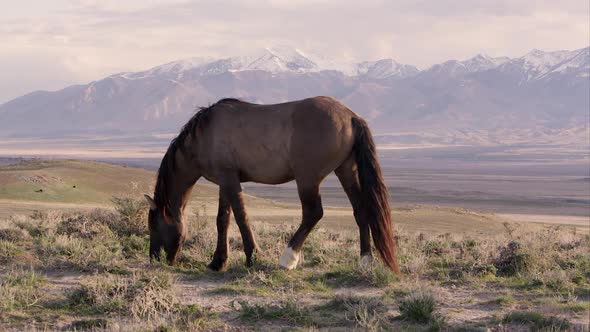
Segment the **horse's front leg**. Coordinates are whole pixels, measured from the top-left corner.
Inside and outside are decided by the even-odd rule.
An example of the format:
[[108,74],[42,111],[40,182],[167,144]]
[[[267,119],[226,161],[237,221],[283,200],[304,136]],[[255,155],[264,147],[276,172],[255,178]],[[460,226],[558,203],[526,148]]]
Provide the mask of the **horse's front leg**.
[[225,198],[220,189],[218,212],[216,221],[217,231],[217,246],[212,261],[208,266],[211,270],[218,271],[222,271],[226,268],[228,257],[228,230],[231,213],[229,201]]
[[237,177],[231,177],[235,180],[228,180],[221,188],[222,193],[227,199],[233,211],[235,219],[240,231],[243,242],[244,251],[246,256],[246,266],[250,267],[253,265],[253,261],[252,257],[254,252],[259,250],[249,223],[243,200],[241,185]]

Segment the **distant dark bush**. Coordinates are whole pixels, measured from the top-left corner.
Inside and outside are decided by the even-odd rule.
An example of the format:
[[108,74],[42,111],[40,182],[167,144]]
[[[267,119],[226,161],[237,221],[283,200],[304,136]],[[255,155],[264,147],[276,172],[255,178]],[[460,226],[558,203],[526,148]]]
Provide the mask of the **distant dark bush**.
[[522,249],[520,242],[513,240],[508,243],[506,247],[501,248],[499,256],[495,261],[494,264],[497,269],[498,275],[507,276],[514,276],[529,271],[532,266],[532,257]]

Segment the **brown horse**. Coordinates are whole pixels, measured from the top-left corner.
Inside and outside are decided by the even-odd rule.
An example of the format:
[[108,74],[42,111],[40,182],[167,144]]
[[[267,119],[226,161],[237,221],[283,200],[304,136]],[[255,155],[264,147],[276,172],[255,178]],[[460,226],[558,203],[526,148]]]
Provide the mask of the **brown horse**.
[[336,173],[353,207],[355,219],[360,231],[360,244],[361,264],[366,264],[372,260],[370,238],[372,234],[375,246],[386,265],[394,272],[399,273],[396,255],[396,246],[391,221],[387,190],[384,184],[373,140],[366,122],[341,103],[331,97],[315,97],[303,100],[271,105],[257,105],[234,99],[223,99],[209,107],[203,108],[191,118],[171,144],[161,162],[153,199],[146,195],[149,204],[150,258],[160,260],[160,248],[164,249],[169,264],[174,264],[185,237],[183,212],[195,182],[202,176],[219,186],[219,206],[216,224],[218,233],[216,250],[209,268],[218,271],[225,269],[228,256],[228,242],[227,233],[232,210],[242,236],[247,266],[251,266],[253,253],[259,250],[249,223],[242,196],[241,182],[254,182],[268,184],[279,184],[295,180],[302,206],[302,223],[290,240],[278,264],[288,269],[296,268],[304,241],[312,229],[324,215],[319,190],[321,181],[332,171]]

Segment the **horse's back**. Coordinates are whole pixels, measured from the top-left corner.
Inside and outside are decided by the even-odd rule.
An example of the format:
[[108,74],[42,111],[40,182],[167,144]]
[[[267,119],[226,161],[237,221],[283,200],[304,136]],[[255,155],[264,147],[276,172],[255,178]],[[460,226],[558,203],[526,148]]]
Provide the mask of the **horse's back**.
[[350,153],[353,145],[351,119],[355,114],[341,103],[330,97],[315,97],[292,102],[270,105],[240,103],[215,110],[215,115],[210,128],[209,149],[206,153],[210,156],[212,164],[221,164],[220,167],[239,169],[241,181],[249,181],[273,184],[287,182],[309,172],[316,173],[323,177],[339,165]]

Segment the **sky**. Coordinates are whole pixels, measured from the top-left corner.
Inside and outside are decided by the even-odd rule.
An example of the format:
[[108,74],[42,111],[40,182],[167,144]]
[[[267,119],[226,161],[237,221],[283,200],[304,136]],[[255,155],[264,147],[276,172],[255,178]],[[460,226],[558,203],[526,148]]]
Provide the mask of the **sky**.
[[266,46],[285,45],[335,58],[366,60],[392,58],[399,62],[424,68],[451,59],[466,59],[480,53],[496,56],[519,57],[534,48],[550,51],[565,49],[571,50],[586,47],[590,44],[590,6],[587,0],[435,0],[364,0],[360,1],[338,0],[199,0],[193,1],[167,0],[0,0],[0,104],[34,90],[56,90],[72,84],[81,84],[119,72],[141,70],[179,59],[200,56],[225,57],[250,53]]

